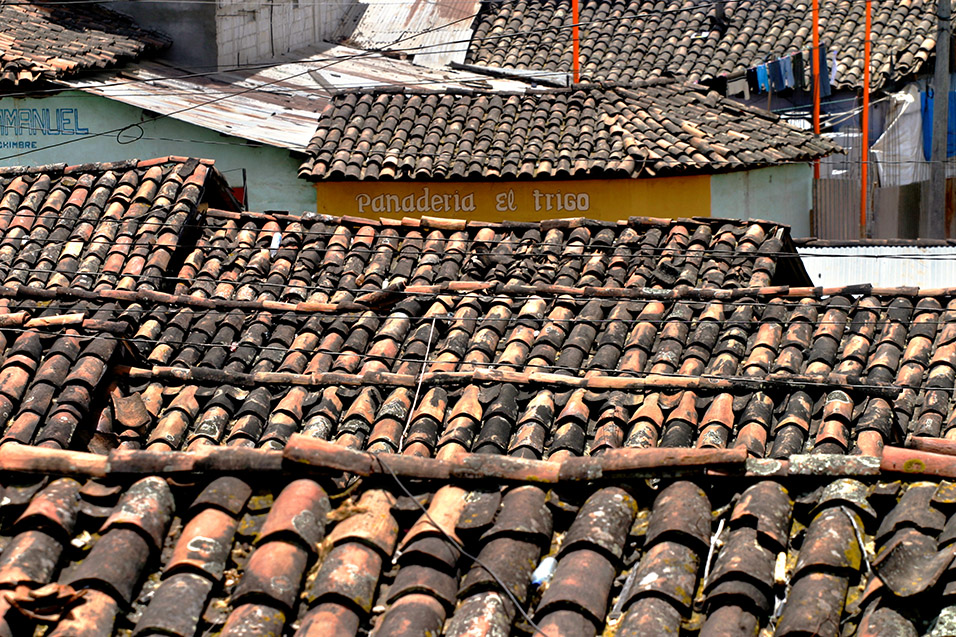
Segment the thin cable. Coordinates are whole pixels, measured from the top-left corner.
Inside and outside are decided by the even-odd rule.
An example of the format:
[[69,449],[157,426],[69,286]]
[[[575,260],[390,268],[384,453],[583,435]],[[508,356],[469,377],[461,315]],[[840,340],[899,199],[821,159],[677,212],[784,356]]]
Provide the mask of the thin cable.
[[[526,30],[515,34],[506,34],[498,36],[488,36],[459,41],[456,43],[467,43],[470,47],[473,43],[505,37],[515,37],[527,33],[533,33],[539,30],[544,31],[560,30],[566,28],[577,26],[586,26],[593,23],[612,21],[632,20],[638,18],[673,13],[692,12],[697,9],[719,3],[715,0],[710,2],[703,2],[687,7],[681,7],[673,9],[648,12],[627,16],[612,17],[588,22],[581,22],[576,25],[557,26],[553,27],[549,26]],[[419,50],[423,47],[411,47],[403,50],[406,51]],[[445,46],[457,42],[430,45],[429,46]],[[415,34],[406,39],[417,37],[422,34]],[[728,4],[742,0],[728,0]],[[450,25],[442,25],[434,29],[444,28]],[[475,17],[481,13],[479,12],[469,17]],[[68,0],[62,4],[70,4]],[[72,141],[82,141],[80,138]],[[78,4],[86,1],[79,0]],[[395,49],[399,52],[404,49]],[[211,4],[216,0],[210,0]],[[155,80],[143,80],[146,82]],[[611,68],[616,68],[616,64]]]
[[[170,78],[146,78],[86,86],[70,86],[71,89],[82,90],[90,88],[183,79],[221,74],[242,70],[274,68],[289,64],[302,64],[303,60],[293,60],[285,61],[281,59],[267,63],[254,63],[224,67],[217,66],[215,70],[191,73]],[[679,12],[686,9],[675,9],[656,12],[645,12],[636,16],[627,16],[603,19],[604,22],[651,16],[657,13],[663,14]],[[6,96],[28,97],[41,93],[61,93],[62,88],[32,90],[20,93],[5,93]],[[468,40],[461,40],[448,43],[427,45],[429,47],[447,46],[447,44],[468,44],[489,39],[496,39],[503,36],[488,36],[486,37],[474,37]],[[421,36],[433,30],[438,30],[452,26],[454,23],[439,25],[396,41],[397,42]],[[386,50],[391,53],[406,53],[423,47],[412,47],[408,48],[390,48]],[[384,50],[361,51],[358,56],[382,56]],[[565,28],[563,27],[545,27],[538,29],[530,29],[523,32],[529,35],[541,30],[546,31]],[[567,75],[567,73],[559,71],[542,71],[541,76]],[[78,69],[77,72],[103,74],[103,69]],[[519,0],[494,0],[495,5],[508,4]],[[329,57],[327,58],[312,58],[307,61],[327,61],[340,59]],[[702,7],[717,4],[721,0],[712,0],[701,3]],[[465,51],[469,49],[442,49],[446,52]],[[729,3],[746,1],[744,0],[723,0]],[[489,78],[475,74],[475,80]],[[481,13],[477,13],[462,19],[477,17]],[[754,0],[758,3],[768,2],[771,0]],[[590,23],[582,22],[578,26],[586,26]],[[186,69],[193,68],[213,68],[211,67],[186,67]],[[206,89],[198,89],[194,92],[201,93]],[[351,59],[356,56],[348,56],[342,59]],[[212,4],[219,0],[209,0]],[[58,2],[58,4],[66,4],[69,2]]]
[[[384,48],[391,52],[413,52],[440,46],[444,51],[448,45],[459,44],[470,44],[475,41],[495,40],[531,34],[525,32],[467,39],[395,49],[395,44],[416,38],[431,32],[447,28],[461,22],[478,17],[479,12],[445,24],[436,26],[398,39]],[[626,20],[662,14],[685,12],[687,8],[670,9],[613,18],[612,17],[569,25],[541,27],[537,30],[545,32],[599,23]],[[380,51],[367,51],[337,59],[326,66],[315,69],[311,69],[282,78],[270,81],[237,93],[235,95],[257,90],[289,80],[315,70],[322,70],[334,64],[361,57],[381,55]],[[30,150],[32,152],[53,148],[90,139],[99,136],[121,132],[125,127],[101,132]],[[225,96],[163,114],[140,123],[147,123],[218,102],[231,96]],[[711,0],[694,5],[698,7],[708,6],[724,2],[736,2],[745,0]],[[0,157],[0,161],[21,156],[28,153],[20,153],[12,155]]]
[[485,570],[494,580],[501,590],[510,600],[514,606],[535,633],[545,634],[525,610],[517,598],[495,571],[485,564],[476,556],[467,551],[463,545],[441,527],[432,517],[427,510],[409,490],[391,468],[384,460],[384,454],[372,454],[381,467],[387,471],[404,494],[414,502],[426,518],[438,532],[464,556]]
[[432,322],[428,338],[426,342],[426,349],[422,359],[422,363],[418,373],[418,379],[415,393],[412,401],[409,407],[405,425],[402,432],[398,448],[398,453],[402,453],[404,444],[419,397],[432,340],[434,333],[437,318],[437,315],[432,317]]
[[[220,343],[198,343],[165,339],[147,339],[132,337],[120,337],[110,334],[86,335],[75,333],[75,326],[66,328],[71,331],[48,332],[38,328],[23,328],[9,327],[1,329],[8,332],[39,334],[46,337],[68,336],[80,340],[110,340],[118,342],[149,342],[160,345],[184,345],[184,349],[205,347],[210,348],[230,349],[233,344],[239,347],[254,347],[258,350],[269,350],[280,351],[290,355],[308,352],[314,355],[343,355],[368,359],[401,361],[423,363],[422,368],[437,363],[446,364],[450,362],[417,358],[406,358],[369,355],[347,350],[329,350],[319,349],[309,350],[263,346],[254,342]],[[514,362],[467,362],[458,359],[454,364],[477,368],[506,367],[510,369],[521,368],[535,368],[555,371],[559,370],[583,373],[596,371],[608,374],[620,374],[619,378],[640,378],[655,376],[681,380],[692,379],[719,380],[729,378],[728,376],[712,374],[683,374],[675,372],[644,370],[624,370],[583,365],[576,367],[557,365],[522,363],[516,366]],[[916,392],[922,390],[940,391],[952,394],[956,393],[956,387],[940,387],[924,385],[869,384],[863,382],[852,385],[849,389],[872,389],[885,390],[888,386]],[[804,389],[812,388],[832,389],[834,383],[823,380],[816,382],[805,379],[800,382]],[[753,384],[765,381],[764,377],[743,378],[735,376],[743,384]],[[246,367],[253,370],[264,359],[275,366],[275,360],[257,358]],[[645,387],[640,389],[615,391],[643,393],[658,391],[653,388]],[[171,367],[177,367],[175,357],[173,357]],[[920,366],[925,370],[931,367],[928,363]],[[345,370],[332,370],[347,373],[359,373]],[[746,362],[742,357],[737,365],[742,365]],[[621,346],[622,352],[627,348]],[[751,393],[759,390],[753,389]]]
[[[371,55],[367,52],[362,52],[333,61],[317,68],[311,68],[249,88],[232,95],[222,96],[162,114],[138,123],[70,139],[65,141],[47,145],[40,148],[32,149],[26,152],[0,157],[0,161],[16,158],[33,152],[46,150],[115,133],[118,136],[131,127],[153,122],[196,109],[218,103],[233,96],[259,90],[264,87],[278,84],[315,71],[319,71],[345,61]],[[440,26],[425,30],[410,36],[401,37],[395,40],[392,45],[402,42],[439,29],[447,28],[461,22],[475,17],[479,14],[474,14]]]
[[866,567],[867,574],[872,577],[873,571],[868,550],[860,527],[854,514],[850,512],[846,506],[840,504],[839,508],[849,520],[854,530],[855,537],[857,541],[863,561]]

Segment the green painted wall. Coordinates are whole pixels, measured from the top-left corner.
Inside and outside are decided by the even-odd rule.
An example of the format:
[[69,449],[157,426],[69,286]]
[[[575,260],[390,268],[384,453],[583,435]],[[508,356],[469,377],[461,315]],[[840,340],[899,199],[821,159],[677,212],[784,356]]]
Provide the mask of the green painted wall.
[[764,219],[790,224],[793,237],[810,236],[810,212],[812,208],[812,165],[800,163],[717,175],[711,177],[711,216],[741,219]]
[[60,163],[72,164],[119,161],[133,158],[142,159],[171,155],[211,158],[232,186],[242,186],[242,169],[246,170],[249,209],[254,210],[315,211],[315,191],[311,184],[296,177],[301,157],[279,148],[260,146],[167,117],[132,128],[118,138],[116,134],[96,135],[126,124],[143,122],[156,115],[119,102],[77,91],[67,91],[46,97],[0,97],[0,166]]

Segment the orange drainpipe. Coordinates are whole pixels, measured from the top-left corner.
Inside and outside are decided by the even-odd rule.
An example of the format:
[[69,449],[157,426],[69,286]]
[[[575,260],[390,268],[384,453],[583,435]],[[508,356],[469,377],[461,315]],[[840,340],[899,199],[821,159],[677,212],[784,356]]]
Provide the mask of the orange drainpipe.
[[573,50],[573,59],[572,63],[573,73],[573,83],[578,84],[580,81],[579,56],[579,0],[572,0],[572,17],[573,23],[572,28]]

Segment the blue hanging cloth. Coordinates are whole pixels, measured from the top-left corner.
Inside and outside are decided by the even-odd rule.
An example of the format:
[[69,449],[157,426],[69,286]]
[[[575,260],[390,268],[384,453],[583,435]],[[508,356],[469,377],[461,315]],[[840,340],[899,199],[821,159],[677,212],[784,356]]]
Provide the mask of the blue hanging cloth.
[[[934,99],[931,90],[920,92],[921,104],[923,146],[924,158],[929,162],[932,158],[933,120]],[[948,113],[947,140],[946,158],[956,156],[956,91],[949,92]]]
[[792,61],[791,56],[787,56],[780,59],[780,64],[783,80],[783,84],[785,88],[795,88],[796,84]]
[[759,91],[765,92],[770,90],[770,87],[768,73],[766,65],[760,65],[756,67]]
[[774,60],[768,64],[768,74],[770,78],[771,87],[775,92],[779,92],[785,88],[783,77],[782,68],[780,60]]

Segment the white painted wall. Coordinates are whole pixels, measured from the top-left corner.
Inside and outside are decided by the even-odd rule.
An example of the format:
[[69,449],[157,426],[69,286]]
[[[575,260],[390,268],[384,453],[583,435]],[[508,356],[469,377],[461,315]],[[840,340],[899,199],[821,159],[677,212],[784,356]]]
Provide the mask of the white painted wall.
[[812,165],[800,163],[777,166],[753,170],[714,175],[711,179],[711,216],[738,219],[766,219],[790,225],[792,237],[810,236],[810,217],[812,206]]
[[111,7],[130,15],[141,25],[164,32],[173,38],[173,47],[161,53],[160,57],[186,70],[207,71],[216,64],[221,68],[234,68],[238,65],[256,64],[270,60],[278,55],[330,40],[355,0],[220,0],[213,2],[162,3],[121,0]]
[[[315,190],[311,184],[296,177],[302,158],[284,149],[259,145],[170,118],[144,123],[155,115],[119,102],[77,91],[66,92],[42,98],[0,98],[0,166],[60,163],[75,164],[142,159],[173,155],[215,159],[217,168],[233,186],[242,186],[242,170],[245,168],[250,210],[280,210],[298,213],[315,210]],[[116,133],[97,135],[128,123],[142,122],[141,128],[131,128],[118,139]]]

